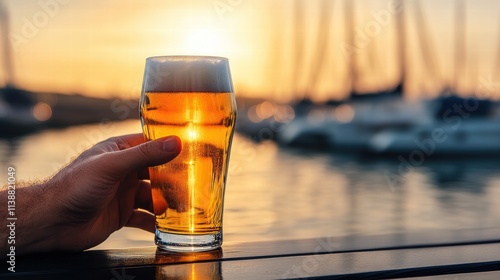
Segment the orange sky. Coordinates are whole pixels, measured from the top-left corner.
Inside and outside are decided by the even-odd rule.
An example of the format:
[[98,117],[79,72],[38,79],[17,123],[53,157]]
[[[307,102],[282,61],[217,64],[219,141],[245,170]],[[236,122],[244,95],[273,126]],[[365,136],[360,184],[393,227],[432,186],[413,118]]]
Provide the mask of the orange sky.
[[[348,72],[349,59],[343,50],[346,40],[344,0],[332,0],[326,4],[322,1],[254,0],[187,1],[133,0],[78,1],[73,0],[4,1],[10,15],[10,36],[14,47],[15,85],[34,90],[84,93],[89,95],[134,97],[139,95],[145,58],[153,55],[198,54],[227,56],[230,61],[236,93],[287,100],[302,96],[304,92],[312,92],[310,96],[315,99],[342,98],[350,87]],[[497,16],[500,11],[500,2],[493,0],[467,0],[466,24],[467,31],[466,58],[456,75],[454,60],[454,0],[421,0],[421,5],[431,40],[429,48],[437,59],[435,64],[429,63],[427,58],[422,57],[417,37],[415,6],[407,5],[408,85],[409,96],[434,96],[439,87],[454,82],[456,76],[460,78],[459,91],[472,92],[478,87],[480,78],[500,81],[499,73],[495,69],[499,46],[500,24]],[[369,32],[357,53],[359,79],[357,85],[360,90],[385,89],[398,81],[397,49],[394,40],[396,15],[388,11],[388,5],[399,0],[357,0],[356,5],[356,35]],[[318,27],[323,3],[332,9],[324,26]],[[380,29],[368,29],[375,19],[374,13],[389,15],[388,21],[376,23]],[[300,5],[303,18],[297,20],[294,5]],[[298,43],[295,39],[298,33],[303,40]],[[322,48],[318,40],[325,37]],[[301,24],[300,30],[296,31],[297,22]],[[434,82],[431,75],[439,75]],[[0,76],[6,76],[2,68]],[[320,61],[315,58],[322,53]],[[435,71],[429,71],[432,64]]]

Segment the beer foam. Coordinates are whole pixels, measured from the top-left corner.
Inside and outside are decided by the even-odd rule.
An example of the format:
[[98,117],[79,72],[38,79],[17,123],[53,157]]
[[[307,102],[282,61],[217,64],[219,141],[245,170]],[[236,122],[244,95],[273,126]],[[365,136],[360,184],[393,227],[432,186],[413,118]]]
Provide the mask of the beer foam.
[[228,61],[226,58],[218,57],[184,56],[165,56],[163,57],[151,57],[146,60],[146,65],[144,77],[143,91],[148,92],[233,92],[233,88]]

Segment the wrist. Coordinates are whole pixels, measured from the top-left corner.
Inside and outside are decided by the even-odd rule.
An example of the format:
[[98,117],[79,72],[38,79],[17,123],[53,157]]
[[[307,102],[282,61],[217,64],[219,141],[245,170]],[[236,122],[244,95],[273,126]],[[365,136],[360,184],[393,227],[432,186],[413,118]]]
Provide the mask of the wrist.
[[16,222],[16,251],[20,254],[25,254],[39,252],[47,252],[60,250],[58,244],[60,243],[61,229],[62,225],[59,224],[57,218],[59,215],[58,198],[57,200],[59,190],[47,182],[35,184],[27,187],[22,187],[17,190],[16,201],[16,211],[18,218]]

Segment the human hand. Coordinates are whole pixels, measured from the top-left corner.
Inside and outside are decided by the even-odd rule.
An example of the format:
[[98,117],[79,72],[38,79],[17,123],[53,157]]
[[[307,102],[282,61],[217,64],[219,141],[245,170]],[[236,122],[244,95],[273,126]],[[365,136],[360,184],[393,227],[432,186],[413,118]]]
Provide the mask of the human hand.
[[[147,167],[162,164],[175,158],[181,150],[181,143],[178,137],[172,136],[144,143],[143,134],[135,134],[111,138],[97,144],[83,153],[67,166],[62,169],[51,179],[39,185],[25,188],[23,198],[19,207],[37,209],[25,212],[29,217],[20,217],[24,220],[18,228],[18,252],[63,251],[80,251],[98,245],[112,233],[124,226],[136,227],[154,232],[155,226],[155,217],[152,213],[151,190],[149,182],[143,180],[148,178]],[[37,198],[30,203],[30,197]],[[32,188],[31,194],[27,191]]]

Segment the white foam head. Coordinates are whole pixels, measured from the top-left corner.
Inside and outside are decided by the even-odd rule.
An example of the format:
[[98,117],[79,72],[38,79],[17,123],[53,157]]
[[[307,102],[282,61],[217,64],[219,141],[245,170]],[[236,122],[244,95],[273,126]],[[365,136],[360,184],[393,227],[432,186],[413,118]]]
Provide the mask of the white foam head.
[[227,58],[219,57],[191,56],[161,56],[147,58],[144,77],[143,92],[233,92],[233,88],[229,66]]

